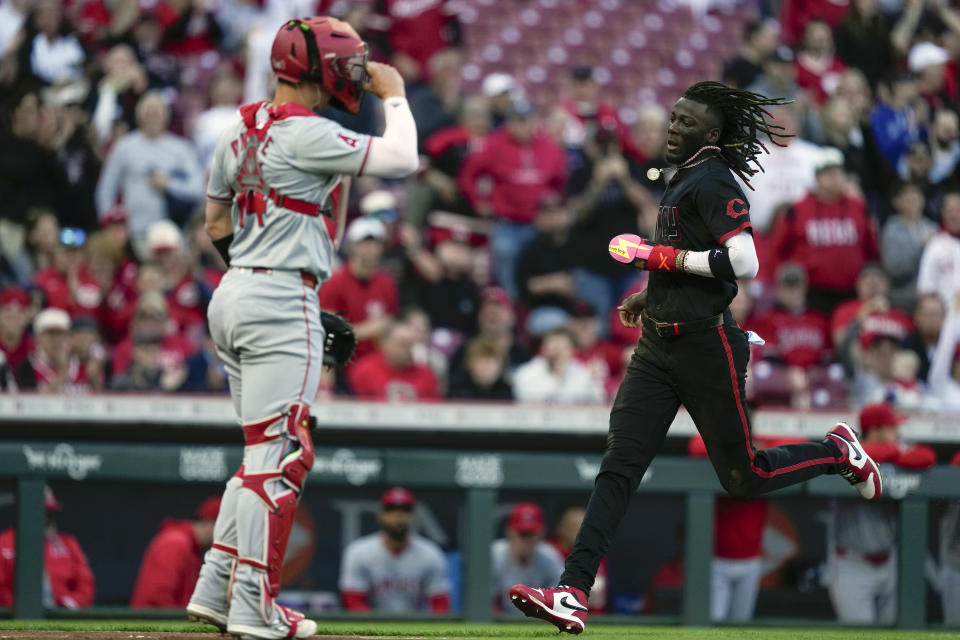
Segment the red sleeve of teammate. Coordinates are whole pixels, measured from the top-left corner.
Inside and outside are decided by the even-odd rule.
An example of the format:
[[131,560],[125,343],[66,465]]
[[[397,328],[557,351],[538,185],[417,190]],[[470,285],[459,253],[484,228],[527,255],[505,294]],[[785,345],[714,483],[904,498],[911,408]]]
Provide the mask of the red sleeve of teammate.
[[957,451],[953,456],[950,461],[950,465],[959,466],[960,466],[960,451]]
[[[181,538],[171,535],[169,531],[163,531],[152,540],[145,553],[141,563],[130,604],[134,608],[177,608],[186,606],[190,594],[188,589],[184,589],[184,572],[185,562],[193,553],[193,549],[187,547]],[[185,593],[187,600],[182,600]]]
[[351,592],[342,592],[342,606],[346,611],[363,612],[367,612],[372,611],[372,607],[368,604],[366,594],[362,592]]
[[[58,594],[63,597],[69,597],[80,607],[88,607],[92,605],[94,600],[95,582],[93,574],[85,555],[75,537],[65,534],[60,534],[68,550],[73,569],[72,576],[63,594]],[[63,604],[58,600],[57,604]]]

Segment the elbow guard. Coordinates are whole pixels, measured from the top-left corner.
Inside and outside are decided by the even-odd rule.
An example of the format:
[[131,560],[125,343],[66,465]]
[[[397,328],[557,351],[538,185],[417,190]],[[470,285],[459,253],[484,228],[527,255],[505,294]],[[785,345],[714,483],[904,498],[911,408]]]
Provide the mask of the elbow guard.
[[735,281],[737,277],[730,259],[730,250],[726,247],[709,250],[708,261],[711,272],[716,278],[731,281]]

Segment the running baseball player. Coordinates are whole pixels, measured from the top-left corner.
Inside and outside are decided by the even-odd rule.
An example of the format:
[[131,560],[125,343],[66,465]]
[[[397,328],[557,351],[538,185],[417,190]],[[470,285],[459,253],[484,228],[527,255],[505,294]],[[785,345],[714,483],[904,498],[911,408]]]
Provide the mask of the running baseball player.
[[[240,119],[221,136],[215,150],[207,192],[206,229],[230,267],[213,296],[208,311],[211,333],[228,373],[232,400],[242,425],[246,445],[242,467],[226,485],[213,539],[187,610],[192,619],[212,624],[242,639],[304,638],[315,634],[316,623],[276,603],[282,563],[297,504],[314,459],[309,413],[326,356],[348,360],[353,348],[338,349],[336,343],[353,340],[348,326],[328,314],[322,322],[316,290],[330,275],[335,246],[338,187],[344,175],[407,176],[418,167],[416,127],[405,97],[404,82],[393,67],[367,61],[367,46],[347,23],[326,16],[287,21],[275,36],[270,61],[279,82],[274,99],[241,106]],[[356,114],[366,90],[384,100],[385,129],[382,137],[362,136],[314,113],[328,104]]]
[[[587,609],[587,596],[610,541],[649,464],[660,447],[682,403],[696,423],[722,487],[733,496],[755,496],[827,473],[840,473],[867,499],[879,498],[882,489],[879,469],[861,447],[853,428],[838,422],[822,441],[755,450],[752,443],[749,415],[744,404],[746,372],[749,355],[748,336],[735,322],[728,307],[737,292],[737,279],[755,277],[759,266],[751,229],[748,201],[732,175],[748,179],[763,147],[757,136],[764,135],[776,144],[784,129],[766,122],[764,107],[784,102],[710,81],[692,85],[674,105],[668,126],[665,160],[677,168],[660,202],[654,247],[642,242],[615,246],[633,266],[651,271],[648,289],[625,299],[619,308],[620,320],[627,327],[643,326],[642,335],[617,394],[610,416],[608,444],[583,521],[558,587],[537,589],[518,584],[509,590],[513,603],[527,615],[539,617],[572,634],[584,631]],[[660,170],[651,168],[648,178],[659,179]]]

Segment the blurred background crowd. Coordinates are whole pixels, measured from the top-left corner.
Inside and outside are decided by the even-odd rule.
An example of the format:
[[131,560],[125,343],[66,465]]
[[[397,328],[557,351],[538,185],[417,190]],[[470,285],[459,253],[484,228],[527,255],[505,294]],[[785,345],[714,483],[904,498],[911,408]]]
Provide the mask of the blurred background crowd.
[[[747,192],[761,263],[759,278],[742,283],[733,307],[739,323],[767,340],[753,352],[748,392],[754,405],[842,408],[886,400],[904,409],[960,410],[960,168],[959,4],[946,0],[656,0],[368,0],[1,0],[0,13],[0,389],[77,393],[105,390],[225,392],[226,378],[206,329],[205,307],[224,270],[202,227],[207,168],[216,140],[241,104],[273,93],[267,51],[277,27],[289,17],[326,13],[348,20],[369,44],[372,58],[393,63],[404,76],[419,132],[422,167],[406,181],[359,178],[352,182],[348,226],[336,273],[320,290],[321,305],[353,321],[361,340],[356,360],[344,373],[324,379],[319,393],[394,400],[450,398],[572,403],[603,403],[615,391],[638,334],[615,321],[618,300],[645,286],[645,276],[608,258],[607,240],[620,232],[650,237],[666,177],[648,180],[647,169],[661,166],[669,108],[686,86],[708,78],[795,101],[769,114],[793,136],[786,147],[771,146]],[[322,113],[360,132],[378,133],[382,126],[377,98],[368,95],[359,114]]]

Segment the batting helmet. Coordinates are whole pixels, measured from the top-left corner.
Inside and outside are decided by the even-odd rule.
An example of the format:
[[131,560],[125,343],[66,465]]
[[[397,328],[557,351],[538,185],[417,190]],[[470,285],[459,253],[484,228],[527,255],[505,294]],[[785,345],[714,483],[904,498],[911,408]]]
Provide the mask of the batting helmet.
[[349,23],[325,16],[290,20],[281,27],[274,40],[271,53],[271,67],[278,78],[296,84],[305,81],[315,82],[332,94],[331,105],[351,113],[357,113],[364,94],[363,87],[367,81],[366,65],[368,53],[367,46]]

